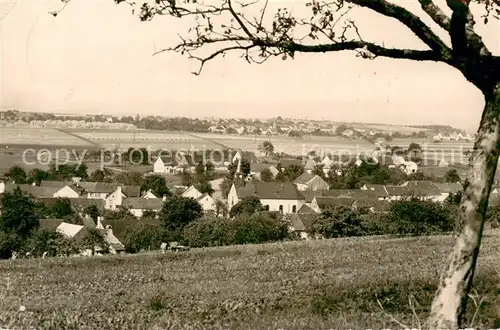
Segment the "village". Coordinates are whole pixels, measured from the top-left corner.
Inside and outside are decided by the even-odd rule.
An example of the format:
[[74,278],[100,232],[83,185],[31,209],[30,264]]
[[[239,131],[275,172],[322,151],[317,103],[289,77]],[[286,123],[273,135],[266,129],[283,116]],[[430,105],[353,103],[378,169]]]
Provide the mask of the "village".
[[[147,189],[139,184],[122,184],[109,180],[105,182],[92,182],[99,170],[95,171],[89,178],[73,177],[62,180],[42,180],[22,184],[16,183],[12,174],[7,173],[5,182],[0,182],[0,197],[18,189],[38,202],[47,205],[54,205],[63,200],[67,200],[83,221],[76,223],[64,219],[50,218],[40,219],[40,227],[61,234],[67,238],[76,241],[83,238],[88,230],[99,229],[109,246],[108,253],[124,253],[126,247],[120,234],[127,230],[122,227],[120,233],[113,233],[114,215],[123,212],[136,218],[138,223],[144,218],[157,218],[169,196],[177,196],[195,201],[204,214],[220,217],[230,217],[231,211],[250,198],[255,198],[261,203],[263,212],[276,212],[281,214],[289,232],[299,239],[322,238],[313,228],[316,217],[336,207],[342,207],[366,214],[388,214],[392,203],[412,197],[443,204],[462,190],[462,180],[457,173],[446,178],[425,177],[411,158],[380,151],[370,158],[363,159],[358,155],[351,159],[337,155],[318,156],[314,152],[304,157],[273,157],[273,144],[267,141],[261,144],[261,155],[241,150],[226,153],[229,161],[215,162],[217,166],[198,154],[179,154],[155,157],[149,170],[141,174],[134,173],[142,180],[154,180],[160,177],[162,188]],[[351,187],[337,187],[330,181],[345,177],[349,167],[373,166],[400,175],[399,184],[384,184],[364,183]],[[195,176],[210,166],[214,174],[201,186],[190,180],[183,180],[184,176]],[[494,204],[499,192],[495,187],[491,199]],[[86,255],[100,254],[97,246],[95,251],[80,252]],[[98,216],[93,216],[89,210],[97,210]]]

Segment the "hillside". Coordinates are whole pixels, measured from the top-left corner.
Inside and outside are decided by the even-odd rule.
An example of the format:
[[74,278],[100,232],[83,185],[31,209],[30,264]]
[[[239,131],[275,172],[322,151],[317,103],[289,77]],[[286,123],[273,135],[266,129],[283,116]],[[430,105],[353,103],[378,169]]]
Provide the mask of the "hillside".
[[[330,240],[205,249],[196,249],[186,253],[148,254],[119,257],[107,257],[8,261],[0,263],[0,276],[5,280],[1,287],[0,314],[0,326],[14,329],[35,326],[42,328],[75,329],[280,329],[333,329],[402,328],[394,319],[411,327],[416,327],[419,319],[423,320],[438,281],[437,274],[452,243],[451,237],[437,236],[427,238],[397,239],[367,238]],[[500,308],[498,265],[497,259],[500,241],[496,236],[485,237],[475,286],[474,299],[484,301],[473,322],[475,327],[484,329],[498,327]],[[471,302],[469,323],[476,309]],[[19,311],[21,305],[26,307],[26,311]]]

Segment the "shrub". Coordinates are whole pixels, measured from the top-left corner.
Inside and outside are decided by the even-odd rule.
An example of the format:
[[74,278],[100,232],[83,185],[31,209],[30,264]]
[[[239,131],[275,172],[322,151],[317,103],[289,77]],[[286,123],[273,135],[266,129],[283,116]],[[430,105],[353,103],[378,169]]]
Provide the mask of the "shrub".
[[326,238],[340,237],[359,236],[365,235],[359,214],[349,208],[341,206],[337,206],[329,210],[325,211],[317,218],[313,224],[313,231],[316,233],[321,235]]
[[216,217],[205,217],[186,226],[183,232],[185,240],[190,246],[197,247],[220,246],[238,244],[255,244],[282,240],[288,237],[288,228],[281,218],[273,217],[266,213],[260,213],[251,215],[245,214],[239,215],[232,219]]
[[0,259],[8,259],[12,256],[12,252],[17,251],[21,247],[21,243],[22,241],[19,236],[13,233],[9,233],[0,231]]
[[455,210],[451,207],[446,206],[439,203],[427,200],[422,200],[416,197],[412,197],[408,199],[394,202],[391,207],[391,215],[390,220],[395,225],[398,234],[406,234],[416,236],[453,231],[455,224]]
[[251,196],[252,197],[246,197],[244,198],[232,207],[229,213],[229,217],[234,217],[238,215],[247,214],[252,214],[256,212],[263,211],[264,209],[259,198]]
[[123,243],[125,247],[125,251],[129,253],[136,253],[142,250],[159,249],[162,242],[166,233],[162,226],[153,224],[143,223],[125,230],[124,236]]

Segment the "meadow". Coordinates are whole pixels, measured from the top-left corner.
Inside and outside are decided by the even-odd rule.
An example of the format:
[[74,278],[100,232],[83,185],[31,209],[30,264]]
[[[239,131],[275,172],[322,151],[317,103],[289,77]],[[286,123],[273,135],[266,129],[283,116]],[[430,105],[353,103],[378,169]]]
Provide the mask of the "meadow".
[[[409,327],[417,327],[425,318],[438,281],[438,273],[453,242],[450,236],[390,239],[379,237],[371,237],[197,249],[182,253],[147,253],[136,255],[83,258],[66,258],[14,260],[0,262],[0,327],[11,329],[144,329],[285,329],[289,330],[322,329],[401,329],[403,324]],[[500,286],[498,252],[500,245],[499,234],[484,237],[467,323],[481,329],[498,328],[500,324]]]

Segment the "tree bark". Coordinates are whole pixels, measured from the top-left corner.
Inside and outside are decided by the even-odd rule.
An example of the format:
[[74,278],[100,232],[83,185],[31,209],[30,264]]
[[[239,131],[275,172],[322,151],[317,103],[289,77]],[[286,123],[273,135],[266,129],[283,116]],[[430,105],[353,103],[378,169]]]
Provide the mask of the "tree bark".
[[466,310],[468,296],[472,283],[480,247],[488,201],[498,162],[500,141],[500,81],[491,90],[484,93],[486,102],[482,116],[469,166],[468,176],[464,186],[464,193],[461,201],[457,224],[455,245],[449,256],[448,263],[441,276],[439,286],[434,300],[431,307],[431,311],[428,321],[428,329],[448,329],[455,330],[459,328]]

